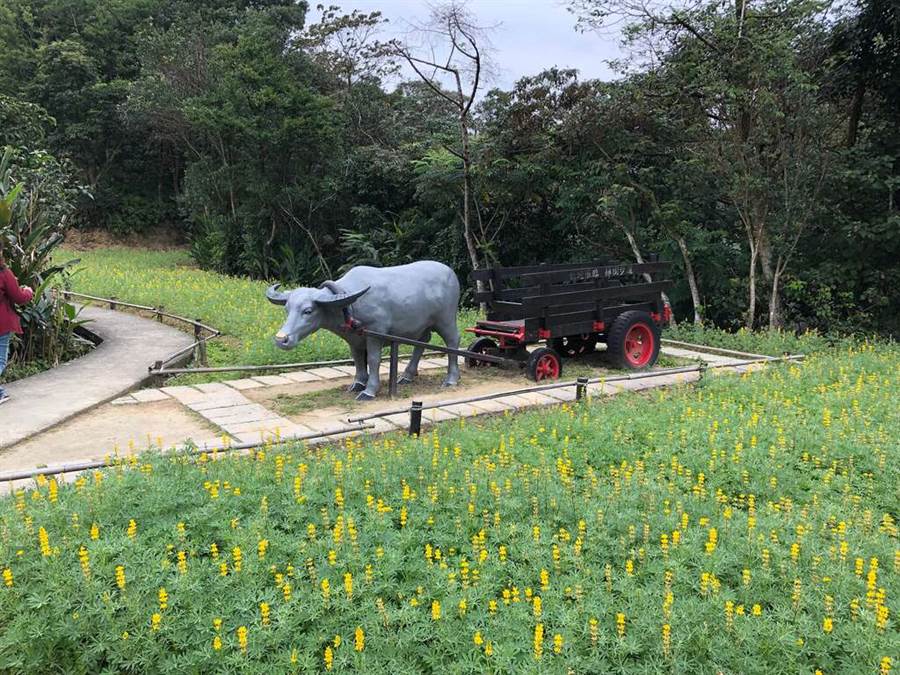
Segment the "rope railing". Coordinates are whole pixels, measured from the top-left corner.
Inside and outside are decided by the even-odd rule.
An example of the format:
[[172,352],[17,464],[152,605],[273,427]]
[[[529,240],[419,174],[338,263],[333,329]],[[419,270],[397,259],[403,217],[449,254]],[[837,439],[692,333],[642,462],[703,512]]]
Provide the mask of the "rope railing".
[[208,365],[207,349],[206,344],[209,340],[219,337],[222,332],[198,319],[192,319],[166,311],[162,306],[156,307],[121,301],[114,296],[109,298],[65,290],[62,295],[67,299],[77,299],[91,303],[101,303],[107,305],[110,310],[115,311],[122,307],[152,313],[159,323],[166,319],[187,324],[193,330],[194,342],[188,346],[170,355],[148,367],[148,371],[151,375],[155,375],[167,365],[192,352],[195,354],[195,359],[204,366]]
[[[373,424],[361,424],[353,426],[343,427],[320,432],[275,438],[258,442],[229,444],[215,447],[198,447],[183,449],[177,453],[188,456],[206,453],[224,453],[301,442],[374,428]],[[87,470],[119,466],[124,463],[122,457],[108,459],[85,461],[17,471],[11,471],[0,473],[0,483],[31,479],[41,475],[48,476],[79,472]]]
[[619,376],[590,378],[580,377],[574,380],[514,389],[447,401],[428,403],[412,400],[409,406],[365,415],[347,418],[348,423],[362,423],[370,420],[409,413],[410,417],[409,433],[412,435],[420,433],[422,412],[426,410],[495,399],[516,395],[540,392],[571,387],[575,387],[575,400],[579,401],[586,397],[588,385],[614,383],[624,381],[631,381],[677,374],[699,373],[701,378],[706,371],[727,368],[734,368],[763,363],[802,361],[806,356],[802,354],[777,357],[765,356],[722,364],[709,365],[704,363],[693,366],[684,366],[623,375]]

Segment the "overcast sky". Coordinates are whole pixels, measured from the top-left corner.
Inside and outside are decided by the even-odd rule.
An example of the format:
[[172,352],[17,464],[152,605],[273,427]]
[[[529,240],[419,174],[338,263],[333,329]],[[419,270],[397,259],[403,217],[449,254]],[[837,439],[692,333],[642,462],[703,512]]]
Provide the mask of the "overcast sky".
[[[566,2],[558,0],[470,0],[466,6],[481,26],[495,26],[491,31],[495,76],[488,86],[509,89],[516,80],[525,75],[531,75],[553,66],[578,69],[583,79],[597,78],[610,80],[614,76],[607,62],[620,54],[615,34],[581,33],[575,30],[576,17],[566,10]],[[346,12],[356,9],[365,12],[380,10],[389,21],[385,26],[383,39],[401,37],[410,30],[410,23],[422,23],[427,20],[432,2],[424,0],[317,0],[325,4],[338,4]],[[315,11],[316,0],[310,0],[312,18],[318,19],[319,13]]]

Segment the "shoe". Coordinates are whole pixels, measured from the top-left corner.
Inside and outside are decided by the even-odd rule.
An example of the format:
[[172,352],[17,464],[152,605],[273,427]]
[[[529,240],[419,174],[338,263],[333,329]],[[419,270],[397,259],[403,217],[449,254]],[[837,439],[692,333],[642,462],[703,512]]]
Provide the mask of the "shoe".
[[10,400],[10,396],[4,391],[0,390],[0,404],[1,404],[5,403]]

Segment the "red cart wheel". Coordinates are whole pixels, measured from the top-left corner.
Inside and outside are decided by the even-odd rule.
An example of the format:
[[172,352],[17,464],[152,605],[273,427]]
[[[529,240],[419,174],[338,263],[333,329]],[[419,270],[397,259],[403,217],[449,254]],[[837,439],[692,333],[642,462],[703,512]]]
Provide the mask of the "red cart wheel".
[[551,348],[541,347],[531,352],[529,358],[527,367],[529,377],[534,381],[539,382],[543,380],[558,379],[562,372],[562,364],[559,354]]
[[595,350],[597,342],[597,336],[593,333],[587,333],[585,334],[561,337],[551,339],[550,346],[562,356],[568,358],[573,358],[589,354]]
[[[499,348],[496,342],[490,338],[486,337],[479,337],[471,343],[467,351],[473,352],[477,354],[499,355]],[[473,356],[466,356],[465,359],[466,366],[470,368],[475,368],[493,366],[498,364],[484,360],[480,360]]]
[[616,318],[608,335],[608,352],[616,365],[621,368],[636,370],[654,365],[658,357],[660,346],[660,332],[658,326],[647,312],[641,311],[627,311]]

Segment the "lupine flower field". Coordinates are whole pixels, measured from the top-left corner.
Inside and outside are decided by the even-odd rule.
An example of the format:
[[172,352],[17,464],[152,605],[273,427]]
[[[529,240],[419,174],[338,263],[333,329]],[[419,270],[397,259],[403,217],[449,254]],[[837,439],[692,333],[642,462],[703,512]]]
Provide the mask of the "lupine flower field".
[[900,673],[897,623],[900,561],[897,521],[900,349],[872,344],[815,355],[805,362],[747,375],[708,378],[700,385],[487,420],[444,425],[418,439],[390,436],[314,450],[276,445],[253,455],[151,455],[124,458],[116,469],[83,474],[71,485],[48,477],[0,502],[0,672],[519,673]]

